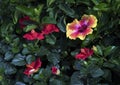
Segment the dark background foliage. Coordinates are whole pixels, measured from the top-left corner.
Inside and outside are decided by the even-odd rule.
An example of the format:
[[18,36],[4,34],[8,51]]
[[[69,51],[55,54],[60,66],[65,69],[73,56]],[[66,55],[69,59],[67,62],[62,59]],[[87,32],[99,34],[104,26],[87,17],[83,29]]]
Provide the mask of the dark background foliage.
[[[0,0],[0,81],[1,85],[68,85],[119,85],[120,83],[119,79],[120,79],[120,40],[120,0]],[[92,14],[96,16],[98,20],[97,28],[94,28],[94,33],[86,37],[86,39],[82,41],[78,39],[74,40],[69,40],[71,39],[66,38],[66,24],[72,22],[75,18],[80,19],[83,14]],[[43,25],[47,23],[51,23],[55,24],[59,27],[60,31],[59,33],[53,33],[46,36],[44,40],[39,41],[35,40],[33,41],[29,41],[23,38],[23,34],[24,34],[33,27],[28,26],[25,30],[21,30],[19,23],[19,19],[24,16],[29,16],[34,21],[26,24],[31,26],[31,24],[36,25],[39,30],[41,30]],[[26,64],[29,64],[38,57],[40,57],[42,62],[42,66],[39,71],[30,77],[25,76],[23,73]],[[93,56],[89,58],[85,61],[76,60],[74,57],[79,51],[81,47],[87,47],[92,48],[93,44],[96,47],[97,51],[95,51]],[[51,66],[54,66],[60,67],[61,74],[57,76],[51,74]]]

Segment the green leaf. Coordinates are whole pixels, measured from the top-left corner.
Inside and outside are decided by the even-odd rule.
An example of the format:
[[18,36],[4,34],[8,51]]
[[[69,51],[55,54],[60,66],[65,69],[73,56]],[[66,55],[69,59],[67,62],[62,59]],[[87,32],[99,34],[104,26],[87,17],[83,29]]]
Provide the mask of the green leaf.
[[90,0],[96,5],[98,5],[100,3],[96,0]]
[[64,0],[68,3],[75,3],[75,0]]
[[15,46],[16,47],[12,47],[12,52],[14,53],[18,53],[20,51],[19,47]]
[[36,80],[40,80],[40,75],[39,74],[35,74],[33,78]]
[[50,82],[50,85],[64,85],[66,84],[62,81],[57,79],[51,78],[49,82]]
[[7,64],[5,64],[5,74],[10,75],[11,74],[15,74],[17,71],[17,69],[11,65]]
[[43,56],[49,54],[49,50],[43,46],[41,46],[38,52],[39,57],[40,56]]
[[5,55],[4,59],[8,61],[12,59],[14,55],[13,54],[13,53],[9,51],[5,53]]
[[17,11],[15,11],[15,12],[12,19],[13,19],[13,23],[16,24],[18,20],[18,16],[19,16]]
[[17,6],[16,9],[21,12],[29,16],[34,16],[35,12],[34,13],[34,8],[29,8],[25,6]]
[[104,55],[107,56],[114,52],[114,51],[116,48],[116,46],[108,46],[110,47],[105,47],[104,51]]
[[36,15],[38,15],[38,17],[39,17],[42,11],[44,5],[42,4],[41,4],[37,6],[38,7],[34,9]]
[[43,6],[45,5],[41,4],[36,7],[38,8],[34,8],[35,16],[31,17],[31,19],[39,23],[40,21],[40,16],[42,12]]
[[50,24],[48,23],[56,24],[56,22],[55,18],[47,16],[46,16],[42,18],[42,24]]
[[112,79],[112,75],[110,70],[106,69],[104,69],[104,75],[103,76],[106,80],[111,81]]
[[51,34],[51,35],[46,36],[46,42],[52,45],[54,45],[56,42],[56,37],[55,36]]
[[80,78],[81,75],[80,72],[74,72],[71,77],[70,85],[84,85],[82,80]]
[[59,4],[58,6],[64,13],[65,11],[65,14],[73,18],[75,17],[75,11],[72,9],[66,4]]
[[80,46],[84,47],[90,44],[93,37],[94,36],[90,35],[86,37],[85,40],[82,41],[82,45]]
[[110,68],[114,68],[115,66],[116,65],[110,62],[106,62],[102,65],[105,67]]
[[107,4],[105,3],[101,3],[99,4],[95,6],[94,6],[93,10],[100,11],[107,11],[109,9]]
[[29,54],[29,52],[28,48],[23,48],[22,53],[24,55]]
[[58,22],[57,25],[62,32],[66,32],[65,19],[63,15]]
[[51,74],[51,70],[47,68],[45,69],[41,69],[39,70],[39,74],[34,75],[34,77],[32,77],[36,80],[46,81],[44,82],[46,82],[48,78],[49,78]]
[[37,26],[38,25],[31,24],[29,25],[28,25],[23,29],[25,33],[26,32],[30,31],[36,28]]
[[26,57],[21,55],[22,54],[17,54],[14,58],[11,63],[14,65],[19,66],[24,66],[26,63],[24,59]]
[[80,49],[77,49],[73,51],[72,50],[71,54],[73,57],[77,54],[79,53]]
[[104,75],[104,71],[100,68],[94,68],[94,69],[90,71],[92,77],[95,78],[99,77]]
[[48,61],[54,64],[55,65],[59,63],[60,61],[60,55],[57,53],[49,53],[47,56]]
[[27,85],[25,83],[21,82],[16,82],[15,85]]
[[32,85],[47,85],[47,83],[45,82],[37,82]]
[[26,60],[28,64],[32,63],[35,59],[36,58],[31,55],[28,55],[26,58]]
[[80,3],[81,5],[81,3],[86,5],[89,6],[90,6],[90,2],[87,0],[76,0],[76,3]]
[[75,70],[81,70],[81,62],[79,61],[75,61],[74,66],[73,66]]
[[56,1],[54,0],[47,0],[47,6],[49,6]]
[[96,46],[97,50],[96,52],[97,54],[102,56],[103,55],[103,51],[101,46],[98,45]]

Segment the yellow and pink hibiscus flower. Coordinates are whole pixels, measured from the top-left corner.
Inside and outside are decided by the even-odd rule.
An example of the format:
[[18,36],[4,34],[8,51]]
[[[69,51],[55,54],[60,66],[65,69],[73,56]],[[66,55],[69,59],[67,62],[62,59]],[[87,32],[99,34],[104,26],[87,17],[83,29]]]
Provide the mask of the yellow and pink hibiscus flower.
[[68,23],[66,27],[66,36],[71,39],[76,40],[74,39],[78,38],[82,40],[84,40],[86,36],[87,35],[92,34],[93,30],[92,28],[95,28],[97,25],[97,18],[93,15],[83,15],[81,19],[81,20],[78,21],[76,18],[72,23]]

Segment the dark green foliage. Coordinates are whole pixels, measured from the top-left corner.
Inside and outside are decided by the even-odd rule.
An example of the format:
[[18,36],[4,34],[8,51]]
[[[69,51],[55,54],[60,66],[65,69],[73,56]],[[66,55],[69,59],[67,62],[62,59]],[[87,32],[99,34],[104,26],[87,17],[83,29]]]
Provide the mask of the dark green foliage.
[[[120,0],[0,0],[0,85],[119,85],[120,83],[120,44]],[[88,35],[83,41],[78,39],[74,40],[69,40],[71,39],[66,38],[66,24],[71,22],[75,19],[79,19],[85,14],[91,14],[96,16],[98,20],[97,26],[94,30],[93,34]],[[45,35],[45,39],[41,40],[36,40],[30,41],[23,38],[24,34],[29,32],[33,29],[39,32],[43,29],[44,24],[55,24],[59,28],[60,32],[53,33]],[[23,73],[26,67],[26,64],[30,64],[37,59],[35,58],[40,58],[42,62],[42,65],[40,69],[29,77]],[[76,60],[75,57],[76,54],[80,53],[80,49],[85,47],[92,48],[93,46],[94,54],[85,60]],[[27,26],[23,29],[20,28],[19,19],[24,16],[28,16],[31,18],[31,22],[28,22]],[[58,67],[60,71],[60,75],[56,75],[52,74],[51,69],[52,65]]]

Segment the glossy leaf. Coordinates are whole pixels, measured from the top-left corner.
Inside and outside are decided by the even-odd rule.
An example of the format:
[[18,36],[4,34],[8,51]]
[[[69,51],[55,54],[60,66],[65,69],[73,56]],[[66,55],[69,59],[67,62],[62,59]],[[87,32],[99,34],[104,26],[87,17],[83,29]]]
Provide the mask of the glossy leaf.
[[59,63],[60,61],[60,55],[56,53],[49,53],[47,56],[48,61],[54,64],[55,65]]
[[60,4],[58,7],[67,15],[71,17],[74,17],[75,15],[75,11],[72,9],[66,4]]
[[20,55],[22,54],[17,54],[13,59],[11,63],[14,65],[18,66],[22,66],[26,64],[25,59],[24,61],[25,56]]
[[91,71],[91,74],[93,78],[96,78],[101,76],[105,73],[104,72],[101,68],[95,68],[95,69]]
[[29,8],[25,6],[17,6],[16,9],[21,12],[29,16],[34,16],[34,9],[33,8]]
[[54,45],[56,42],[56,37],[53,35],[48,35],[50,36],[46,36],[46,42],[52,45]]
[[74,72],[72,75],[70,85],[84,85],[83,81],[80,79],[80,73],[78,72]]
[[45,24],[50,24],[48,23],[56,24],[56,22],[55,18],[46,16],[42,18],[42,23]]
[[4,59],[8,61],[12,59],[14,56],[12,52],[9,51],[5,53],[5,55]]
[[54,0],[47,0],[47,6],[49,6],[56,1]]
[[65,20],[64,16],[62,16],[57,24],[57,25],[62,32],[66,32]]
[[49,82],[50,82],[50,85],[65,85],[65,83],[64,82],[57,79],[53,79],[51,78]]
[[27,25],[23,30],[26,32],[28,32],[36,28],[37,26],[33,24],[29,24],[31,25]]

